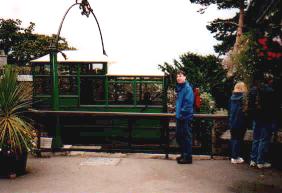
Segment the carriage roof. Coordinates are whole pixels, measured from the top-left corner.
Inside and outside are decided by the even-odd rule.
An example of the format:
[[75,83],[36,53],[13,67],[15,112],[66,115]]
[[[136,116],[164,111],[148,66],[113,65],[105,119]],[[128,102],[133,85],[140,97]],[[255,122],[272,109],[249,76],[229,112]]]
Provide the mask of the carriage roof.
[[[157,64],[145,65],[138,65],[133,63],[129,64],[126,64],[118,61],[112,60],[108,57],[104,55],[95,55],[92,53],[87,52],[83,51],[73,50],[67,50],[65,51],[61,51],[66,55],[65,59],[61,53],[57,53],[57,61],[60,63],[70,64],[85,63],[106,63],[108,67],[108,71],[107,75],[110,76],[164,76],[164,72],[163,72],[159,69]],[[48,53],[47,55],[31,61],[31,63],[36,64],[45,64],[50,62],[50,57]]]

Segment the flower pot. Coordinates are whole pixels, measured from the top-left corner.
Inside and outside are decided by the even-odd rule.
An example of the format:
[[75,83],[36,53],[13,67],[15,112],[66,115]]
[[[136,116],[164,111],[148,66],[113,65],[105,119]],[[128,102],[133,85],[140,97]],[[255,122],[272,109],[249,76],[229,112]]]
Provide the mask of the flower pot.
[[16,174],[17,176],[22,175],[26,173],[27,158],[27,154],[28,155],[26,151],[21,154],[22,155],[15,156],[14,154],[10,154],[7,152],[0,151],[0,176],[2,176],[6,177],[11,175],[12,174]]

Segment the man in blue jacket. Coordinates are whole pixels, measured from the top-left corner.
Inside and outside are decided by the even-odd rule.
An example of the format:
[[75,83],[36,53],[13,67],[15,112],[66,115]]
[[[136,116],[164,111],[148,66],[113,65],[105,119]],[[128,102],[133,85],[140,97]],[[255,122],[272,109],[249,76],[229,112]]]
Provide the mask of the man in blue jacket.
[[191,164],[192,162],[192,129],[190,125],[191,121],[193,117],[193,110],[194,96],[192,88],[186,79],[186,75],[183,71],[179,71],[177,74],[177,81],[176,90],[177,94],[176,105],[176,139],[181,149],[181,156],[177,158],[177,162],[180,164]]

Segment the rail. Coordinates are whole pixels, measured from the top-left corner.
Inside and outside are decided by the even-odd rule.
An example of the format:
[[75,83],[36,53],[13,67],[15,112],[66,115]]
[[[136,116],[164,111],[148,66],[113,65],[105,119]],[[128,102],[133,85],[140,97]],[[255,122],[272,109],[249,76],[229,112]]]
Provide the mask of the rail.
[[[63,117],[66,118],[66,117],[71,118],[75,117],[83,123],[85,117],[93,119],[103,119],[110,120],[114,119],[119,120],[125,120],[127,123],[127,149],[121,149],[111,148],[106,151],[128,151],[132,152],[137,151],[141,151],[135,149],[132,145],[132,133],[134,129],[134,122],[140,119],[147,120],[159,120],[161,124],[160,125],[160,136],[159,146],[162,151],[161,152],[165,153],[167,159],[170,149],[170,145],[171,127],[169,123],[176,118],[174,113],[147,113],[125,112],[110,112],[76,111],[58,111],[46,110],[30,109],[27,111],[31,114],[37,125],[39,124],[41,120],[47,117],[53,117],[56,121],[55,125],[56,129],[54,136],[55,144],[55,148],[52,148],[53,151],[64,151],[64,148],[57,148],[62,145],[61,138],[61,134],[60,127]],[[213,120],[217,122],[222,120],[226,120],[227,116],[219,114],[194,114],[195,119],[205,119]],[[210,140],[211,144],[210,151],[211,158],[214,152],[213,149],[215,141],[215,132],[212,125],[212,127],[207,129],[211,130],[210,131]],[[44,149],[40,147],[40,138],[38,141],[38,148],[37,146],[39,152],[44,151]],[[83,151],[102,151],[104,150],[92,149],[85,149],[84,147]],[[76,149],[67,149],[68,151],[75,150],[83,150],[76,147]]]

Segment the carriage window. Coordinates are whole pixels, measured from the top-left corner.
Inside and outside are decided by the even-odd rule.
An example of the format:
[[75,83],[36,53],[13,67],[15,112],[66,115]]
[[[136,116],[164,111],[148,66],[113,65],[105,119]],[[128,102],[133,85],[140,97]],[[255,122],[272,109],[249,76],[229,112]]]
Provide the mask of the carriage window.
[[89,64],[85,64],[81,65],[81,74],[84,75],[101,75],[105,74],[105,72],[104,65],[101,63],[91,63]]
[[161,105],[162,103],[162,84],[152,83],[138,83],[136,88],[136,92],[137,104],[142,105]]
[[60,76],[59,79],[59,94],[64,95],[76,95],[77,93],[77,77],[73,76]]
[[35,76],[33,79],[34,88],[33,91],[34,89],[34,94],[37,95],[51,95],[51,77],[49,76]]
[[104,90],[105,92],[104,85],[104,79],[95,79],[93,86],[93,91],[94,91],[93,95],[93,99],[95,104],[98,104],[102,102],[102,104],[105,100],[105,94]]
[[77,73],[77,65],[72,63],[67,64],[61,63],[58,66],[59,84],[59,94],[62,95],[77,95]]
[[110,83],[109,86],[109,104],[134,104],[133,86],[133,84],[131,83]]
[[37,75],[49,75],[50,73],[50,64],[39,64],[38,66],[38,64],[34,66],[34,74]]
[[142,77],[142,80],[153,81],[161,81],[162,79],[162,77]]
[[116,77],[116,80],[122,80],[126,81],[126,80],[130,81],[135,79],[135,77]]
[[58,65],[58,69],[59,75],[76,75],[77,73],[77,65],[75,64],[65,64],[61,63]]
[[105,80],[104,78],[86,77],[81,77],[80,80],[80,103],[86,105],[95,105],[104,104],[105,102],[105,91],[104,84]]

